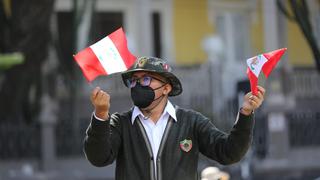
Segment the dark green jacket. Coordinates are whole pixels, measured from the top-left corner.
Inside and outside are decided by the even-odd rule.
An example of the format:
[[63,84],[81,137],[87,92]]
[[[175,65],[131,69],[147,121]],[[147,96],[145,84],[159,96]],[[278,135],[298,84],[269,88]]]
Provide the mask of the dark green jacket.
[[[141,123],[137,118],[132,125],[131,118],[132,110],[121,114],[116,113],[111,116],[109,120],[104,122],[98,120],[93,117],[90,125],[88,128],[84,143],[84,149],[87,159],[94,165],[99,167],[108,165],[112,163],[116,160],[116,180],[197,180],[197,171],[198,157],[200,153],[224,165],[231,164],[239,161],[245,154],[251,144],[254,120],[253,115],[245,116],[240,113],[236,122],[229,135],[218,130],[206,117],[199,113],[191,110],[188,110],[177,107],[176,110],[177,122],[171,119],[168,122],[159,148],[158,157],[153,157],[151,148],[145,131]],[[190,151],[186,152],[180,146],[180,142],[186,139],[192,141],[192,147]],[[157,161],[157,168],[155,173],[153,161]]]

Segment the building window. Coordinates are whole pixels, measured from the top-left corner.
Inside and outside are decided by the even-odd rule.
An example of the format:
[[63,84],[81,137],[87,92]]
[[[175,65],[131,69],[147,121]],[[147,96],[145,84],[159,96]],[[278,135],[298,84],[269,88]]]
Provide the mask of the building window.
[[239,13],[235,13],[232,17],[232,21],[234,25],[234,32],[233,30],[234,35],[232,36],[234,36],[235,56],[236,60],[239,61],[243,62],[244,60],[248,58],[249,50],[249,44],[250,40],[249,35],[249,26],[247,18],[245,15]]
[[121,12],[97,12],[95,13],[94,14],[91,28],[90,37],[90,43],[88,44],[92,44],[100,40],[116,30],[121,27],[123,27],[123,13]]
[[153,56],[158,57],[162,57],[162,51],[161,32],[161,17],[159,12],[153,12],[152,14],[152,18],[153,42]]
[[216,25],[218,34],[220,35],[225,43],[225,49],[227,50],[225,55],[228,60],[242,62],[246,59],[247,59],[249,54],[250,54],[250,45],[249,28],[249,24],[248,17],[245,13],[231,12],[225,12],[218,15],[217,14],[216,21]]

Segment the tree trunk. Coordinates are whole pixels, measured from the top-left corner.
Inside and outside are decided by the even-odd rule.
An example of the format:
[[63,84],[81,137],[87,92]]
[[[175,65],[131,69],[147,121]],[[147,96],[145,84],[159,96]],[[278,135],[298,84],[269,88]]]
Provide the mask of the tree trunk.
[[2,121],[17,121],[24,120],[30,122],[37,116],[39,109],[39,102],[41,95],[41,72],[40,68],[47,57],[48,49],[48,45],[50,41],[50,20],[53,10],[54,0],[43,0],[39,1],[33,0],[11,0],[11,17],[4,13],[4,7],[3,0],[0,4],[0,53],[13,52],[22,52],[25,57],[25,61],[23,64],[15,66],[3,72],[4,79],[0,87],[0,116]]

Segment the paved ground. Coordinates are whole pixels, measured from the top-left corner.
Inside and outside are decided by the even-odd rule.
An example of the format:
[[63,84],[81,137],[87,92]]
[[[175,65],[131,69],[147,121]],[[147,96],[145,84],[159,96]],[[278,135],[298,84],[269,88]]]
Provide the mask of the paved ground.
[[86,159],[82,158],[75,158],[69,159],[58,160],[55,166],[54,165],[54,170],[51,170],[46,173],[39,171],[39,163],[31,160],[27,161],[4,162],[0,162],[0,180],[101,180],[110,180],[114,179],[114,164],[110,166],[106,167],[100,168],[95,167],[89,164]]

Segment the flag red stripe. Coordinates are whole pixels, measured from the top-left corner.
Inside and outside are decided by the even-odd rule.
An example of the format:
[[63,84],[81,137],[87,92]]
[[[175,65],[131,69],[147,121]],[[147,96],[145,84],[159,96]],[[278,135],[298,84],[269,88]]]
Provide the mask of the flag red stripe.
[[100,75],[107,75],[107,73],[104,69],[100,62],[90,47],[87,48],[81,51],[74,56],[75,61],[77,62],[81,69],[84,75],[89,82],[90,82]]
[[252,71],[248,68],[247,69],[247,75],[250,81],[251,91],[253,95],[257,95],[258,93],[258,87],[257,89],[258,83],[258,79]]
[[287,49],[285,48],[281,48],[283,49],[279,49],[268,53],[264,53],[263,56],[265,56],[268,60],[264,65],[262,68],[262,70],[264,74],[266,77],[267,79],[269,75],[278,62],[281,58],[281,57]]
[[132,55],[128,49],[127,44],[127,40],[124,32],[122,28],[120,28],[108,36],[111,39],[118,50],[120,55],[124,62],[127,68],[130,68],[135,61],[136,59],[137,58],[133,55]]

